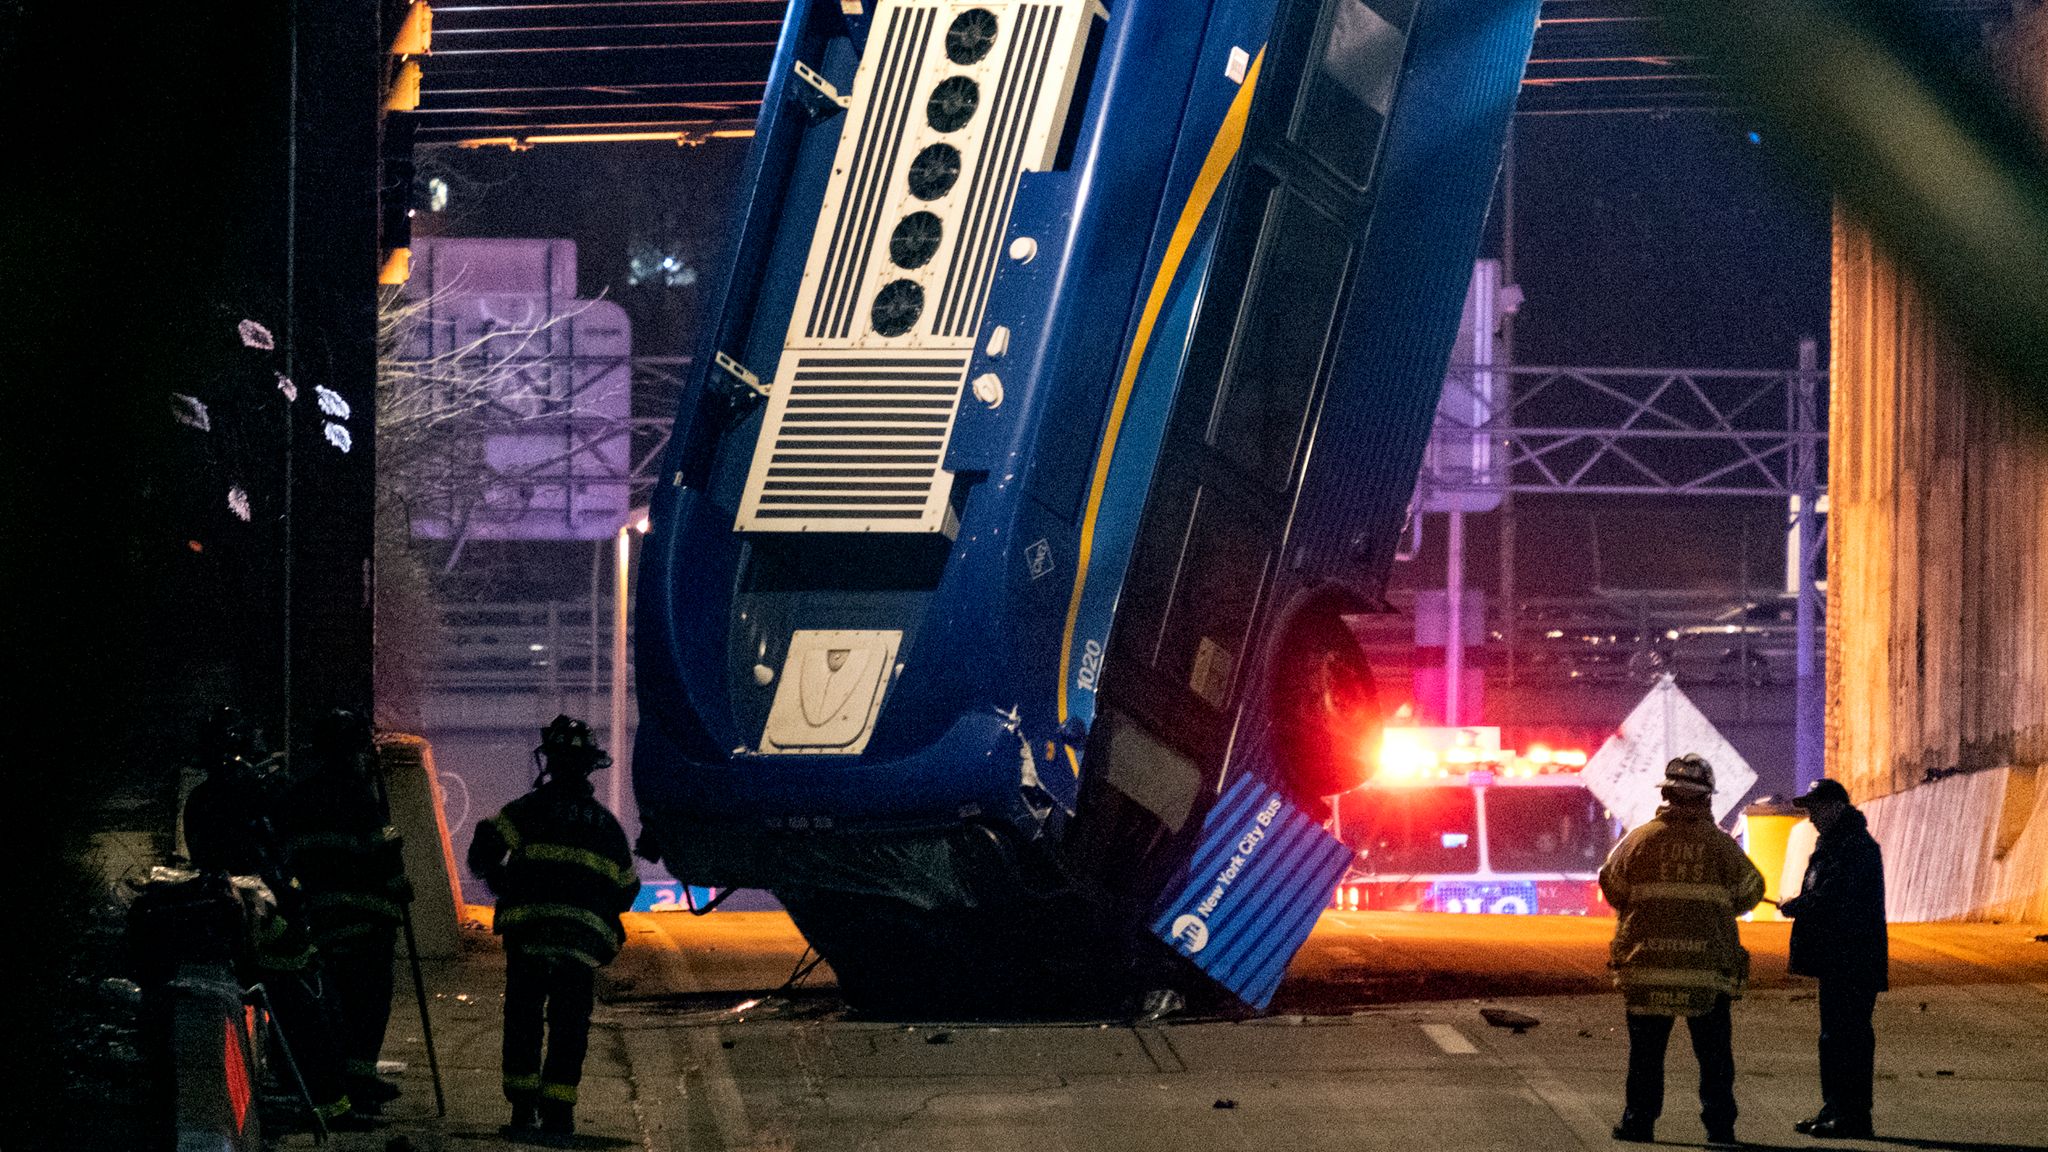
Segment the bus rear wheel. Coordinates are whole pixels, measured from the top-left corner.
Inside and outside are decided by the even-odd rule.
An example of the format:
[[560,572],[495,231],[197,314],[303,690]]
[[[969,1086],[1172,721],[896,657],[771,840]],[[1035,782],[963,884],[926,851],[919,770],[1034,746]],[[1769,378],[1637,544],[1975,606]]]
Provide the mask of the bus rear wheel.
[[1361,784],[1370,774],[1379,741],[1381,713],[1372,674],[1362,649],[1334,604],[1315,604],[1293,614],[1274,649],[1268,679],[1279,782],[1295,801],[1314,812],[1323,810],[1327,798]]

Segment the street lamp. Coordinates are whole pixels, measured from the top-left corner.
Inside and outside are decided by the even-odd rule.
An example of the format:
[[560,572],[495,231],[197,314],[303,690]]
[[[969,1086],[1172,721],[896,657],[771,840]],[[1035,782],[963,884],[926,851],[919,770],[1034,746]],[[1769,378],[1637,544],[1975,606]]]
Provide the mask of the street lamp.
[[615,815],[622,811],[624,778],[629,760],[626,713],[630,571],[633,536],[646,534],[651,528],[649,509],[636,507],[617,531],[616,542],[611,688],[610,747],[615,762],[609,783],[609,804]]

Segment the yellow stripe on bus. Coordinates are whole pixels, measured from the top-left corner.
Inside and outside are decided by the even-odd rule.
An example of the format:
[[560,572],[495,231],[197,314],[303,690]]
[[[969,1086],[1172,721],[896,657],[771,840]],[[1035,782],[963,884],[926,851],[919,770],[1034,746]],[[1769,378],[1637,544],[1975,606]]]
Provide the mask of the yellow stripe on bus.
[[[1060,722],[1069,718],[1068,684],[1074,638],[1092,549],[1094,530],[1118,435],[1137,374],[1175,275],[1216,191],[1239,150],[1263,56],[1263,48],[1252,63],[1219,128],[1180,215],[1143,310],[1131,351],[1125,361],[1098,455],[1079,540],[1075,579],[1063,630],[1057,699]],[[1078,760],[1068,757],[1078,775]]]

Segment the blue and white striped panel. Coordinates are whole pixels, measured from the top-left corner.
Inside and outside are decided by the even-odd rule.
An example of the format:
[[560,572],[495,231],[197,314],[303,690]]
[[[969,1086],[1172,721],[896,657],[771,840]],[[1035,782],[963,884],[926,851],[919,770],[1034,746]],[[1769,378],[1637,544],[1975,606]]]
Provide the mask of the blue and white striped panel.
[[1353,854],[1265,781],[1246,772],[1227,788],[1204,822],[1202,837],[1181,883],[1171,888],[1152,924],[1152,932],[1244,1003],[1261,1010],[1271,1001],[1287,965],[1306,938]]

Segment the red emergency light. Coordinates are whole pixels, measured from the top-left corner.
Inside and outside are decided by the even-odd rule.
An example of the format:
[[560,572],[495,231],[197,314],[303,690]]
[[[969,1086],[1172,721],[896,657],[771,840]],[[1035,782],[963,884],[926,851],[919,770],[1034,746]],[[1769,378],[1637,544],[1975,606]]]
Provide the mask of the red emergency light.
[[1466,739],[1471,730],[1386,727],[1381,731],[1377,755],[1367,756],[1374,766],[1372,782],[1383,786],[1423,784],[1484,771],[1497,780],[1576,772],[1587,764],[1587,753],[1578,749],[1555,749],[1544,743],[1532,744],[1526,752],[1481,746]]

